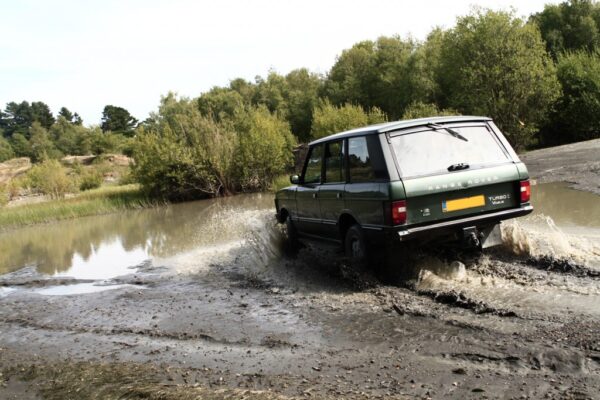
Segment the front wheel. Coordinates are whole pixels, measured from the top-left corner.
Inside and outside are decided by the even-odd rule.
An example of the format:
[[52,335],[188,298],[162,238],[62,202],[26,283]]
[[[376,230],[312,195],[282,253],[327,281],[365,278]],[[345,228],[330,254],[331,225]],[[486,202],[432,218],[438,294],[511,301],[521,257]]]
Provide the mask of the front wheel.
[[299,246],[298,233],[294,224],[289,215],[285,219],[286,233],[286,237],[285,248],[286,252],[290,254],[294,254],[298,250]]
[[356,224],[351,226],[346,233],[344,244],[346,257],[348,258],[352,267],[360,269],[366,269],[368,265],[368,259],[367,246],[364,234],[360,225]]

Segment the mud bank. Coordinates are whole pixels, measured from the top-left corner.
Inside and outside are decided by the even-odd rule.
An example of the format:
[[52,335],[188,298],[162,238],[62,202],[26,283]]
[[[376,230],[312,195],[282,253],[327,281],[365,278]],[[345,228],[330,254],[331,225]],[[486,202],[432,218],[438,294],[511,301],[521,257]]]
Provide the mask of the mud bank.
[[538,183],[561,182],[567,182],[573,188],[591,192],[600,195],[600,139],[575,143],[561,146],[537,150],[520,155],[521,160],[526,164],[531,175]]

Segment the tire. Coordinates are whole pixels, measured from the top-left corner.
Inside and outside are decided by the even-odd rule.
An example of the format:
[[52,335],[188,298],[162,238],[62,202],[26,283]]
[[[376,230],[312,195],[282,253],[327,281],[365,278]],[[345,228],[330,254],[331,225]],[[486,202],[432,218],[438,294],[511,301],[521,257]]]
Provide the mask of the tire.
[[359,224],[354,224],[346,232],[344,243],[345,254],[350,263],[351,267],[358,269],[366,269],[368,266],[368,252],[367,245],[364,234]]
[[299,243],[297,230],[289,214],[286,218],[285,223],[287,235],[286,238],[285,249],[287,253],[294,254],[299,248]]

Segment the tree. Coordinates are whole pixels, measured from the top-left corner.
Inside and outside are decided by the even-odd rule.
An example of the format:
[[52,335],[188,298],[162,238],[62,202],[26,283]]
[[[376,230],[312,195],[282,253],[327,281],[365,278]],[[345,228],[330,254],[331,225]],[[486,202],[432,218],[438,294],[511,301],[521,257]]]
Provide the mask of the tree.
[[409,105],[405,110],[402,119],[413,119],[430,117],[437,116],[449,116],[460,115],[457,111],[450,109],[444,109],[440,110],[435,104],[429,103],[416,102]]
[[542,36],[546,43],[547,49],[556,60],[560,53],[564,51],[586,50],[591,51],[596,47],[600,45],[600,4],[590,0],[570,0],[559,4],[547,4],[542,12],[532,15],[530,19],[539,26]]
[[374,108],[366,112],[359,106],[348,104],[338,107],[334,106],[326,99],[315,109],[312,130],[312,138],[315,139],[346,130],[357,128],[386,121],[386,116],[381,110]]
[[586,140],[600,137],[600,49],[590,53],[584,51],[572,52],[559,55],[557,69],[558,79],[562,87],[562,95],[557,101],[549,124],[543,131],[543,145],[555,145],[575,141]]
[[6,139],[1,135],[0,136],[0,162],[3,162],[12,158],[14,158],[15,154],[13,149],[8,140]]
[[414,101],[432,101],[432,85],[427,73],[428,60],[424,59],[425,53],[419,52],[420,47],[418,43],[412,39],[404,40],[397,36],[392,37],[381,37],[374,41],[365,41],[355,44],[352,48],[343,51],[332,68],[325,82],[323,92],[335,105],[341,105],[346,103],[359,104],[365,108],[378,107],[393,118],[399,118],[407,106]]
[[126,109],[111,105],[104,106],[101,123],[101,128],[103,132],[111,131],[111,132],[124,134],[126,136],[134,136],[134,129],[138,122]]
[[516,149],[521,149],[534,142],[538,127],[545,121],[550,107],[559,96],[560,90],[554,65],[547,53],[537,26],[525,23],[520,19],[515,17],[514,13],[477,10],[468,15],[458,18],[456,27],[444,34],[440,65],[436,74],[443,95],[442,106],[454,108],[464,114],[478,114],[492,117]]
[[32,157],[32,151],[31,146],[29,142],[25,136],[21,133],[14,133],[11,138],[10,142],[16,156],[19,157]]
[[7,103],[2,117],[0,129],[3,129],[5,136],[11,137],[16,133],[20,133],[24,135],[28,135],[28,130],[33,121],[33,114],[30,106],[28,102],[24,101],[20,103],[12,102]]
[[239,179],[240,188],[245,191],[252,190],[267,190],[274,178],[288,167],[293,164],[292,149],[296,142],[291,132],[289,124],[274,113],[270,113],[266,106],[262,105],[257,108],[252,108],[248,110],[240,110],[236,115],[236,129],[239,138],[238,147],[235,155],[236,167],[240,174]]
[[285,78],[288,88],[286,94],[286,115],[293,134],[301,141],[308,141],[310,137],[310,133],[313,117],[313,110],[318,103],[318,95],[322,85],[322,80],[320,76],[310,72],[304,68],[294,70],[287,74]]
[[55,121],[53,116],[48,105],[42,102],[38,101],[39,102],[32,102],[31,105],[32,121],[36,121],[40,123],[45,129],[49,129]]
[[58,114],[59,117],[63,117],[66,121],[72,123],[74,115],[65,107],[61,107],[61,108]]
[[39,122],[34,121],[30,129],[30,142],[32,162],[39,162],[44,160],[60,158],[62,155],[56,148],[49,135],[47,130]]

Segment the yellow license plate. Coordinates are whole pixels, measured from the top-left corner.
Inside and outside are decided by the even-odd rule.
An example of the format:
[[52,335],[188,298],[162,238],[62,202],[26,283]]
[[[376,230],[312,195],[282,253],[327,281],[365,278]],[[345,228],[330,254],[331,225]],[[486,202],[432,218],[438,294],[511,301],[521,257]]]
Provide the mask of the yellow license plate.
[[481,195],[474,196],[465,198],[443,201],[442,204],[442,208],[443,212],[449,212],[471,208],[483,206],[485,205],[485,196]]

